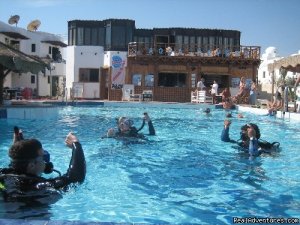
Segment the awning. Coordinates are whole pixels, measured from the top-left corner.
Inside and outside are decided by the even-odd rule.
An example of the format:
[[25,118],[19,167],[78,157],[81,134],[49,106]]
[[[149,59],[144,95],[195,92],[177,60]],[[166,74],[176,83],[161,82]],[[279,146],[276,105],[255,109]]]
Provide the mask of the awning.
[[13,71],[28,72],[30,72],[36,74],[41,71],[45,71],[45,67],[46,68],[50,69],[50,65],[37,58],[26,54],[0,42],[0,64],[4,66],[4,67]]
[[6,36],[16,39],[29,39],[29,38],[19,33],[15,32],[6,32],[2,31],[4,32],[0,32],[1,33],[5,35]]
[[48,40],[50,41],[40,41],[43,43],[47,43],[57,46],[63,47],[67,47],[67,44],[63,43],[65,42],[57,41],[52,41]]
[[300,73],[300,55],[295,55],[291,56],[288,57],[284,58],[283,58],[277,61],[274,61],[274,63],[268,65],[268,70],[269,72],[273,72],[276,68],[277,69],[283,68],[289,71],[294,72]]

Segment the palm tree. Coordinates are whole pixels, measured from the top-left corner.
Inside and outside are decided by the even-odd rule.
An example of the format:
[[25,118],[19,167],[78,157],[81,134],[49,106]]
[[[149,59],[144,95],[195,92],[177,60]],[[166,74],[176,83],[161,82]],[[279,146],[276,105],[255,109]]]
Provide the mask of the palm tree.
[[30,72],[36,74],[41,71],[45,71],[45,67],[49,69],[49,65],[45,63],[39,59],[28,55],[9,46],[1,42],[0,43],[0,107],[3,103],[3,92],[4,80],[7,75],[12,71],[21,73],[24,72]]

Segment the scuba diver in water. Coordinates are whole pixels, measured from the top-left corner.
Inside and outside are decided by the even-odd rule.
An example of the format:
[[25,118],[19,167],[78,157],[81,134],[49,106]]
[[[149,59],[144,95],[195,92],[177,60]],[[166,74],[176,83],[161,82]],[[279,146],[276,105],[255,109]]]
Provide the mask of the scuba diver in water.
[[117,122],[118,128],[117,130],[113,128],[110,128],[107,133],[106,137],[113,138],[145,138],[145,135],[141,133],[139,133],[144,127],[147,121],[149,130],[149,135],[155,135],[155,130],[152,122],[148,114],[148,113],[145,112],[144,115],[143,122],[140,128],[138,129],[134,126],[132,125],[134,124],[133,121],[125,117],[120,117]]
[[255,131],[255,135],[254,138],[256,138],[258,143],[258,148],[260,148],[266,152],[275,148],[277,148],[281,145],[280,144],[279,142],[275,142],[271,143],[267,141],[261,139],[260,129],[259,128],[256,124],[252,123],[248,123],[250,124],[246,124],[241,127],[240,138],[240,140],[238,140],[238,145],[244,148],[248,148],[250,143],[249,144],[250,138],[248,134],[248,129],[252,129]]
[[224,143],[225,142],[237,143],[245,152],[249,153],[250,157],[253,157],[258,156],[263,153],[265,153],[270,154],[273,150],[278,148],[280,144],[281,143],[277,142],[270,143],[264,140],[259,139],[261,136],[259,127],[255,124],[251,123],[245,125],[241,127],[241,129],[240,136],[241,134],[240,140],[236,141],[235,141],[229,138],[229,129],[231,122],[232,121],[226,120],[224,122],[224,127],[221,134],[221,139]]
[[9,167],[0,169],[0,192],[1,190],[5,202],[22,202],[28,205],[36,204],[48,204],[53,203],[62,197],[61,195],[61,191],[66,191],[68,186],[73,183],[83,183],[86,173],[86,164],[83,150],[77,137],[73,134],[69,133],[65,140],[67,146],[72,149],[72,154],[69,166],[69,168],[65,174],[54,178],[47,178],[41,177],[42,173],[50,173],[55,170],[53,169],[53,165],[50,161],[50,155],[45,155],[41,142],[36,139],[28,139],[16,141],[10,148],[9,151],[10,162]]

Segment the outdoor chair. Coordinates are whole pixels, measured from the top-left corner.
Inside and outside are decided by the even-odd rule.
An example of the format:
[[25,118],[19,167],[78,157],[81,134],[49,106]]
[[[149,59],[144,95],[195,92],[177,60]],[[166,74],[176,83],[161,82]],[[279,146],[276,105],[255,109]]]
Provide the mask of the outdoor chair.
[[141,95],[137,94],[134,93],[134,85],[132,84],[124,84],[122,90],[122,101],[140,101]]

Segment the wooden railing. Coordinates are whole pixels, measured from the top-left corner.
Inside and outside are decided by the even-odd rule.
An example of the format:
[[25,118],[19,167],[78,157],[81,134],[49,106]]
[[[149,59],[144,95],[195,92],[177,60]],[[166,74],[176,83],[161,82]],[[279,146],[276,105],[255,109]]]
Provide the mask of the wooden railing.
[[260,59],[260,46],[241,46],[243,45],[237,46],[225,46],[220,45],[216,46],[206,45],[186,45],[182,44],[180,45],[175,43],[173,44],[160,43],[152,44],[154,43],[133,42],[128,43],[128,57],[145,56],[154,56],[152,55],[161,56],[183,56],[206,57],[238,58],[249,59]]

